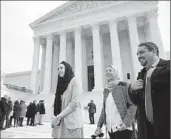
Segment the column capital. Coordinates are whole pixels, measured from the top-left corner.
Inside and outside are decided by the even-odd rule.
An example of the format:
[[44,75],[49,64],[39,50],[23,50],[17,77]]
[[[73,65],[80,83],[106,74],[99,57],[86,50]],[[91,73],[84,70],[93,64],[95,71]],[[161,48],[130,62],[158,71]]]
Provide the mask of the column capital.
[[61,31],[59,33],[60,36],[66,36],[67,31],[65,30]]
[[81,32],[82,31],[82,27],[80,26],[79,26],[75,28],[75,33]]
[[95,23],[89,25],[93,28],[91,29],[98,29],[100,25],[100,22],[97,22]]
[[42,39],[40,39],[40,43],[42,47],[45,47],[46,45],[46,39],[44,38]]
[[130,26],[136,24],[136,17],[138,16],[134,15],[130,15],[132,16],[128,16],[127,19],[126,19],[128,23],[127,27],[130,28]]
[[128,22],[132,21],[136,21],[137,16],[136,15],[132,15],[127,17],[126,18]]
[[146,13],[147,17],[149,18],[154,17],[158,17],[158,7],[156,8],[151,10]]
[[120,17],[116,17],[115,20],[117,22],[125,20],[127,20],[128,16],[122,16]]
[[38,36],[34,36],[33,39],[35,41],[40,41],[40,37]]
[[115,19],[111,19],[113,20],[108,20],[108,23],[109,27],[114,26],[112,25],[117,25],[118,21]]
[[81,37],[82,28],[83,27],[79,26],[75,28],[75,35],[80,35]]
[[51,34],[49,34],[46,36],[47,40],[52,40],[53,39],[53,35]]

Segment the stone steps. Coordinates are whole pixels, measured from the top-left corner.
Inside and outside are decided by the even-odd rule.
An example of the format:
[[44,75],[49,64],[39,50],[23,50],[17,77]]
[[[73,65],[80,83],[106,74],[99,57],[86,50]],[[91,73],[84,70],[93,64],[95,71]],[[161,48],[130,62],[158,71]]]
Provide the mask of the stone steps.
[[[48,123],[44,122],[44,125],[30,126],[26,126],[24,122],[23,125],[25,126],[21,127],[17,127],[17,128],[12,127],[5,130],[1,131],[1,138],[27,138],[25,137],[30,138],[52,138],[51,136],[51,132],[52,130],[50,124],[51,123]],[[97,126],[95,123],[94,125],[88,124],[84,124],[83,127],[84,138],[91,138],[91,136],[94,132]],[[105,130],[103,126],[102,130],[105,135]],[[105,138],[106,138],[106,136],[102,137]]]

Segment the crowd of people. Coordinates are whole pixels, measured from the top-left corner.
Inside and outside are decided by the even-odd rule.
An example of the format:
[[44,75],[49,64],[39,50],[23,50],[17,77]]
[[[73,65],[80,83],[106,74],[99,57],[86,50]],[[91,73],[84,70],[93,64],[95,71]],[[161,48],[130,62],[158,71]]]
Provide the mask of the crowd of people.
[[42,120],[43,116],[45,113],[45,109],[44,100],[41,100],[37,103],[36,99],[27,106],[23,100],[14,100],[16,101],[12,102],[11,98],[6,95],[3,96],[5,97],[1,97],[0,100],[0,130],[4,130],[11,127],[23,127],[23,122],[25,117],[27,118],[26,123],[26,125],[34,126],[39,125],[43,125]]

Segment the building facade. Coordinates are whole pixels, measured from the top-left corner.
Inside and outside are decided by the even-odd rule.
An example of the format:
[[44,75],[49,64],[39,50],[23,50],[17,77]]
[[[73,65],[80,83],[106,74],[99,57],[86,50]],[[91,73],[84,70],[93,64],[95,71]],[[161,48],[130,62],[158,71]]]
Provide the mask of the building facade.
[[[81,87],[84,92],[93,91],[102,91],[105,85],[105,69],[108,64],[112,64],[118,68],[120,77],[124,81],[132,81],[136,79],[138,71],[142,68],[138,62],[136,53],[137,47],[140,42],[151,41],[159,45],[160,57],[164,59],[164,50],[159,28],[158,23],[158,1],[70,1],[43,16],[32,23],[30,25],[34,32],[33,42],[34,40],[34,51],[31,78],[31,88],[34,94],[37,94],[38,90],[43,94],[55,93],[58,75],[57,72],[59,63],[64,60],[71,64],[75,73],[76,78],[78,79]],[[38,65],[40,59],[41,61],[40,77],[38,75]],[[42,48],[42,56],[39,60],[40,50]]]

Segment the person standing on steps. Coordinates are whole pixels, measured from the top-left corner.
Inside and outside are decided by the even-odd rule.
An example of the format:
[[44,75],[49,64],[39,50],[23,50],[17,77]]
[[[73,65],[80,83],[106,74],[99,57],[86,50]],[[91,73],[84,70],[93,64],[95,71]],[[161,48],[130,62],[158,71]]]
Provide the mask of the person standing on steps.
[[93,100],[91,100],[88,104],[89,110],[88,108],[89,116],[90,124],[94,124],[95,123],[94,120],[94,115],[96,112],[96,106]]

